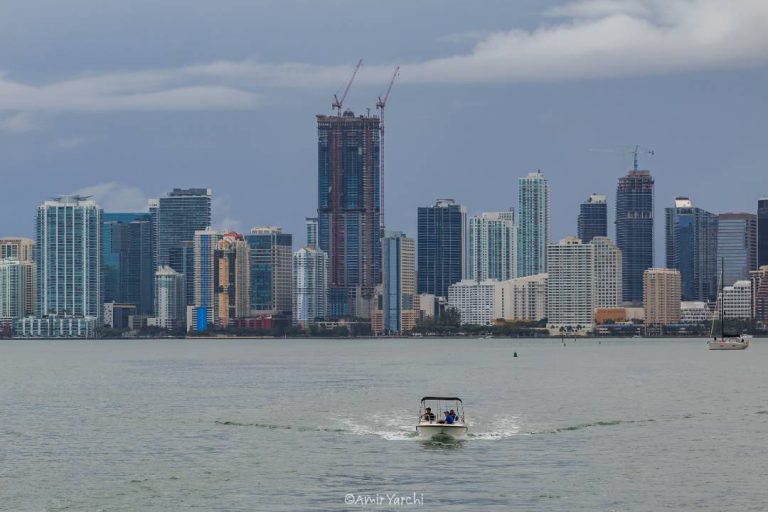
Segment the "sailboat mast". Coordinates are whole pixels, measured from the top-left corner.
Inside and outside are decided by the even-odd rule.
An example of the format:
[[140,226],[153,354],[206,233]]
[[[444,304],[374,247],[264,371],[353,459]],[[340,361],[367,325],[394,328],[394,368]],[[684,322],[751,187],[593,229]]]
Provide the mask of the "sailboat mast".
[[721,335],[721,339],[724,339],[724,324],[725,320],[724,303],[724,256],[721,260],[721,265],[720,288],[720,313]]

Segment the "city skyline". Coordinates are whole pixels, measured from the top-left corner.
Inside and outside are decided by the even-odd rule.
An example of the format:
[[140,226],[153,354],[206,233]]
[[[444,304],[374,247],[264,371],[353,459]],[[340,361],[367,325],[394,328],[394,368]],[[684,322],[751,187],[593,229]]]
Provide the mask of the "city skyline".
[[[768,109],[761,100],[766,79],[764,38],[749,20],[760,18],[766,7],[757,2],[739,2],[712,23],[721,34],[705,25],[708,2],[635,2],[632,10],[620,3],[555,1],[486,2],[471,8],[432,1],[409,5],[396,40],[367,6],[342,1],[351,14],[368,19],[365,42],[351,49],[333,37],[322,50],[289,43],[319,34],[318,24],[287,24],[281,36],[255,29],[269,17],[279,20],[297,15],[290,2],[265,7],[268,16],[250,16],[248,5],[224,13],[202,3],[194,12],[168,2],[152,16],[154,32],[174,34],[160,46],[132,17],[118,16],[107,6],[102,18],[69,22],[74,13],[52,2],[45,45],[33,45],[38,23],[23,23],[31,13],[21,6],[4,18],[0,38],[16,38],[0,47],[5,62],[0,107],[0,148],[5,156],[6,182],[17,193],[0,207],[0,233],[31,237],[33,226],[12,213],[36,205],[41,197],[62,193],[93,193],[106,211],[135,211],[148,199],[175,186],[214,188],[214,226],[245,232],[253,225],[279,225],[292,234],[300,232],[303,217],[314,215],[315,128],[311,115],[331,112],[332,95],[344,85],[358,57],[366,60],[345,104],[357,112],[373,109],[396,64],[404,64],[387,108],[386,228],[416,233],[412,209],[440,197],[452,197],[468,207],[468,214],[503,210],[514,203],[516,178],[539,167],[552,182],[553,240],[574,233],[573,218],[581,200],[596,191],[615,203],[612,181],[631,168],[631,156],[621,152],[638,142],[656,150],[656,156],[642,156],[641,167],[650,169],[657,181],[656,203],[664,206],[680,194],[695,197],[702,208],[718,212],[720,202],[752,204],[768,192],[761,174],[768,164],[759,147],[760,127]],[[522,52],[510,35],[519,29],[522,40],[540,49],[557,29],[570,38],[578,27],[591,42],[597,27],[606,25],[614,32],[621,22],[646,32],[629,46],[617,45],[608,62],[588,47],[581,48],[573,66],[556,59],[548,73],[534,67],[529,49]],[[500,76],[472,67],[464,79],[434,68],[444,58],[451,66],[462,57],[473,65],[496,42],[503,57]],[[661,57],[653,37],[666,30],[665,19],[680,49],[675,55]],[[63,93],[57,103],[45,94],[69,82],[74,89],[97,85],[93,98]],[[656,224],[655,261],[663,261],[663,229]],[[328,14],[310,3],[301,14],[322,21]],[[252,201],[248,190],[263,185],[271,191],[264,200]],[[231,27],[226,38],[206,36],[220,23]],[[695,27],[707,34],[708,46],[689,39]],[[155,94],[169,93],[167,102],[136,93],[145,86]],[[132,61],[122,58],[125,41],[132,41]],[[178,97],[185,86],[193,86],[193,100]],[[51,59],[50,42],[61,48],[60,58]],[[63,31],[74,24],[83,36]],[[294,85],[284,85],[286,74],[296,78]],[[624,58],[652,53],[655,59]],[[738,180],[721,180],[724,173],[739,176]],[[297,206],[281,208],[286,196]],[[609,207],[610,237],[614,215]]]

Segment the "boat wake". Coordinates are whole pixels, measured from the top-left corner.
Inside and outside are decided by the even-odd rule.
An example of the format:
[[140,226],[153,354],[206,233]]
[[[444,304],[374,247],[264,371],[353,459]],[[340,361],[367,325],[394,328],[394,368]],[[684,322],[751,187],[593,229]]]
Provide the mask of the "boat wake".
[[316,427],[282,425],[259,423],[254,423],[220,420],[216,420],[215,423],[219,425],[239,427],[246,427],[259,428],[273,430],[293,430],[301,432],[345,432],[345,430],[336,428]]
[[[521,435],[519,423],[519,418],[515,417],[509,417],[507,418],[499,418],[489,424],[490,430],[484,431],[474,431],[471,425],[467,437],[471,439],[482,440],[499,440],[509,438],[514,436]],[[527,432],[522,435],[528,435]]]
[[534,432],[529,433],[533,435],[552,434],[602,427],[607,427],[616,426],[624,424],[647,424],[656,422],[656,419],[643,419],[639,420],[605,420],[562,427]]
[[397,441],[415,439],[419,436],[415,430],[415,426],[409,425],[406,419],[402,417],[384,417],[379,415],[375,415],[371,417],[375,425],[362,425],[349,418],[339,418],[338,421],[345,426],[345,431],[362,436],[375,436],[383,439]]

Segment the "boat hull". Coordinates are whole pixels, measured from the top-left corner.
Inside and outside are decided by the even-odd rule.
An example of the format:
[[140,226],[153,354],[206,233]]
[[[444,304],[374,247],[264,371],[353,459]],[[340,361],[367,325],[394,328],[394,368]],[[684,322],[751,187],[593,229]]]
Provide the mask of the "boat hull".
[[443,437],[448,437],[454,439],[462,439],[467,436],[468,428],[466,425],[448,424],[421,424],[416,427],[419,437],[427,439]]
[[751,337],[747,336],[743,336],[736,338],[717,338],[708,342],[709,350],[744,350],[749,347]]

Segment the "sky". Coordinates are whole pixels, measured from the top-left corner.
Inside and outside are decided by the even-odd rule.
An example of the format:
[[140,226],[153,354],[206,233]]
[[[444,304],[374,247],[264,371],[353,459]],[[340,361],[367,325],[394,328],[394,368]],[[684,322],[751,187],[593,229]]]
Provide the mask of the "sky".
[[180,186],[213,188],[214,227],[248,231],[252,226],[277,225],[294,234],[295,246],[304,243],[304,217],[315,215],[317,199],[316,114],[330,114],[333,95],[343,89],[358,59],[365,61],[344,105],[360,113],[374,108],[396,65],[402,66],[386,109],[385,211],[387,228],[416,236],[416,207],[432,204],[436,198],[453,198],[467,206],[469,214],[517,207],[517,179],[539,168],[551,182],[553,240],[575,233],[578,205],[592,193],[607,194],[612,222],[616,182],[633,164],[628,150],[637,143],[655,154],[641,153],[639,163],[656,177],[656,265],[663,266],[663,209],[683,194],[710,212],[755,211],[757,199],[768,195],[768,156],[765,123],[768,115],[768,3],[763,0],[269,0],[98,0],[0,0],[0,172],[3,196],[0,206],[0,236],[32,236],[35,207],[48,197],[75,192],[93,195],[106,211],[145,210],[147,200]]

